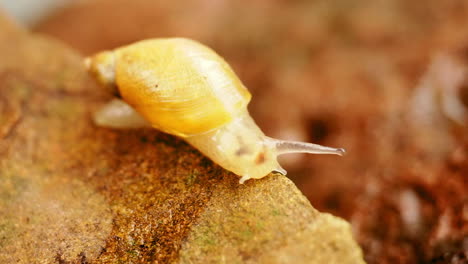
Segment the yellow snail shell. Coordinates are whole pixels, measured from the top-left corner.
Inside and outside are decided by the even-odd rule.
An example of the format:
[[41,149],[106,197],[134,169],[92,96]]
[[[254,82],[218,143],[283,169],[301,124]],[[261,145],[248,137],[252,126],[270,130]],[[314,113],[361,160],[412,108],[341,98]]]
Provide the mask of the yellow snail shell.
[[249,115],[247,108],[251,95],[227,63],[211,49],[195,41],[181,38],[145,40],[110,51],[101,52],[85,60],[88,69],[99,82],[110,87],[115,87],[123,100],[115,99],[96,113],[94,120],[98,125],[116,128],[133,128],[148,125],[170,134],[181,137],[222,167],[242,177],[240,183],[252,178],[261,178],[274,171],[286,174],[286,171],[277,163],[277,155],[297,152],[344,155],[344,149],[336,149],[308,143],[278,140],[265,136]]

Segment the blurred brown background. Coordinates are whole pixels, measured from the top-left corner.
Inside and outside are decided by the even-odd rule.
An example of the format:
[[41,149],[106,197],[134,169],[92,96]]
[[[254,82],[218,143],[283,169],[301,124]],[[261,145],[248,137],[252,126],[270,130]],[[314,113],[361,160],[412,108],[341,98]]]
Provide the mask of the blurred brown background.
[[193,38],[213,48],[230,63],[254,96],[248,109],[266,134],[273,137],[305,141],[346,148],[349,154],[343,158],[328,156],[285,156],[282,162],[293,180],[316,208],[343,217],[349,221],[369,263],[468,263],[468,146],[466,110],[468,99],[468,2],[464,0],[390,1],[360,0],[273,1],[259,0],[243,1],[225,0],[155,1],[96,0],[77,2],[56,12],[35,25],[34,30],[60,39],[85,55],[148,38],[175,36]]

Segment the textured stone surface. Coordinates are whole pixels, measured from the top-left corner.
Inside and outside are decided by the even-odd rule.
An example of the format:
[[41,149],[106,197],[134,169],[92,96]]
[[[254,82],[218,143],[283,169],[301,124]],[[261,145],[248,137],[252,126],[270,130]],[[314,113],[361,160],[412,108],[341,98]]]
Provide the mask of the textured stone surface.
[[309,201],[301,194],[290,180],[282,176],[272,176],[262,180],[249,183],[244,186],[221,185],[214,191],[206,208],[193,227],[181,249],[181,263],[363,263],[361,254],[351,236],[350,227],[345,221],[327,214],[320,213],[311,207]]
[[342,220],[316,211],[307,200],[287,178],[274,175],[242,185],[238,185],[238,178],[213,164],[181,140],[153,130],[138,130],[118,131],[95,127],[89,116],[108,98],[89,78],[81,64],[82,58],[63,45],[52,40],[18,30],[0,18],[0,146],[0,263],[218,263],[223,261],[227,263],[363,263],[361,251],[352,238],[349,225]]
[[[342,158],[312,155],[297,156],[285,155],[281,163],[288,171],[288,175],[316,208],[345,218],[353,224],[353,230],[369,264],[420,263],[468,263],[468,195],[468,117],[463,128],[462,118],[453,119],[454,109],[468,109],[468,30],[468,0],[385,1],[365,0],[266,1],[198,0],[175,1],[141,0],[94,0],[69,7],[47,18],[35,30],[56,37],[84,54],[89,54],[146,38],[166,36],[190,37],[207,44],[224,56],[254,95],[248,110],[268,136],[299,140],[346,148],[349,154]],[[457,108],[457,98],[465,103]]]

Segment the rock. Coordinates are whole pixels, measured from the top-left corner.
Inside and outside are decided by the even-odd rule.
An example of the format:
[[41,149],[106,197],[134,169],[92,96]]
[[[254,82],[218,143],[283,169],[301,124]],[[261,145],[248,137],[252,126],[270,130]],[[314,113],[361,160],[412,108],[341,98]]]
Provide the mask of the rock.
[[180,139],[150,129],[119,131],[96,127],[91,120],[91,114],[109,98],[88,76],[81,63],[83,58],[62,44],[42,36],[28,34],[0,17],[0,139],[0,263],[221,263],[363,263],[361,250],[353,240],[349,225],[341,219],[317,212],[287,177],[275,175],[238,185],[238,178],[214,164]]
[[182,263],[363,263],[361,253],[351,235],[350,226],[345,221],[333,216],[316,211],[290,180],[283,176],[274,175],[259,181],[250,182],[244,186],[237,186],[235,182],[228,185],[222,184],[218,186],[213,193],[210,200],[189,233],[186,241],[182,246],[180,253]]

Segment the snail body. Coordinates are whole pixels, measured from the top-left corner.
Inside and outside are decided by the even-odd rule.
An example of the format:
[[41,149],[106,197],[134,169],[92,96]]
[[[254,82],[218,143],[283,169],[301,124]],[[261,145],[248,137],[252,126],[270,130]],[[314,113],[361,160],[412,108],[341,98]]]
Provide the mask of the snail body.
[[251,95],[228,64],[217,54],[206,46],[192,40],[179,38],[145,40],[110,51],[101,52],[87,59],[86,64],[89,71],[100,83],[117,90],[122,100],[114,99],[95,114],[94,119],[97,125],[118,128],[128,128],[146,126],[151,126],[167,133],[181,137],[212,160],[224,168],[242,177],[240,182],[253,178],[261,178],[274,171],[286,174],[277,161],[277,156],[284,153],[301,152],[343,155],[344,150],[326,147],[308,143],[285,141],[269,138],[260,130],[248,113],[247,106],[251,99]]

